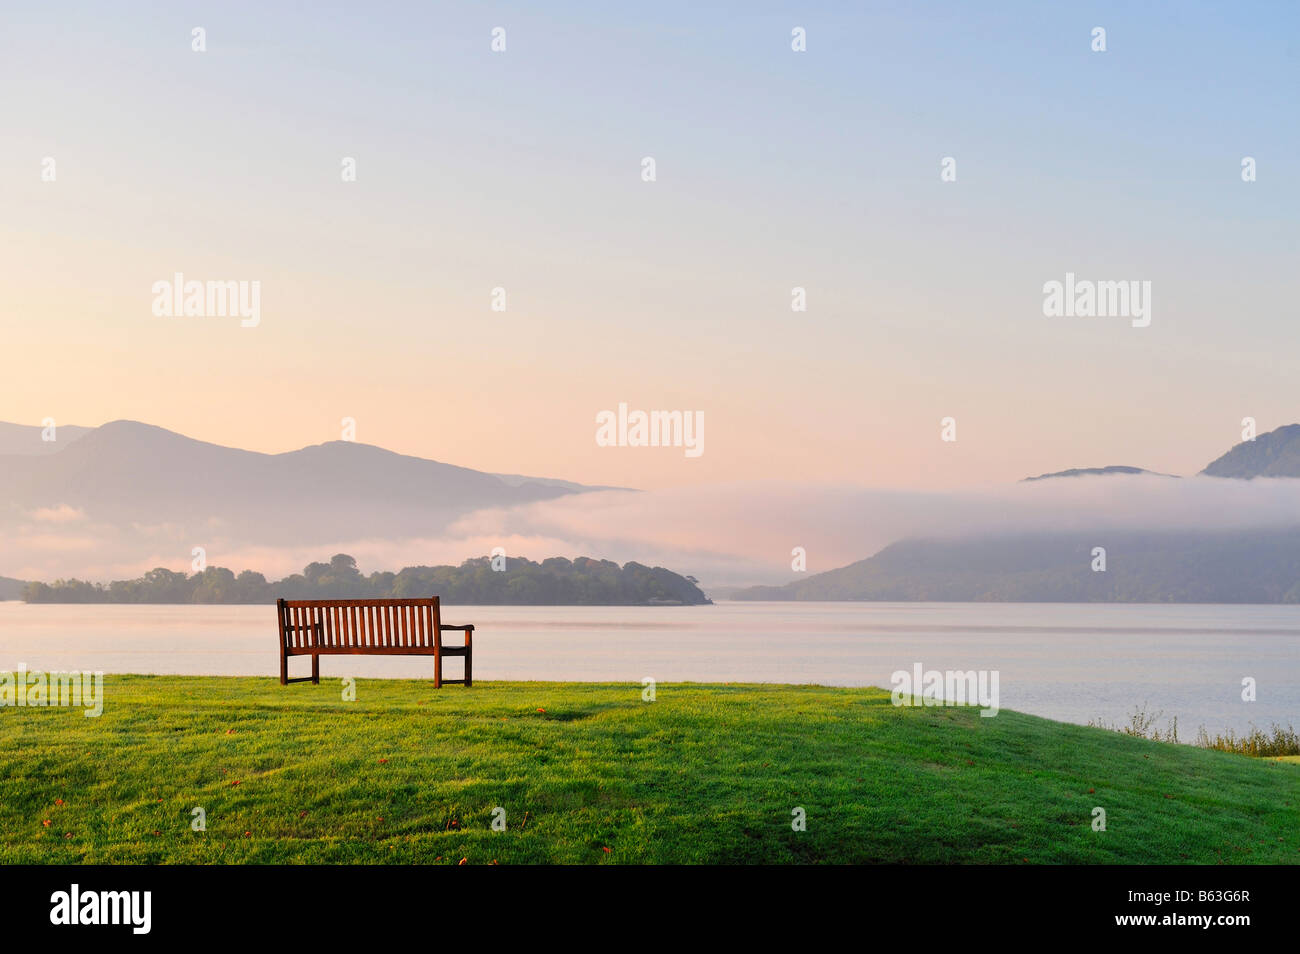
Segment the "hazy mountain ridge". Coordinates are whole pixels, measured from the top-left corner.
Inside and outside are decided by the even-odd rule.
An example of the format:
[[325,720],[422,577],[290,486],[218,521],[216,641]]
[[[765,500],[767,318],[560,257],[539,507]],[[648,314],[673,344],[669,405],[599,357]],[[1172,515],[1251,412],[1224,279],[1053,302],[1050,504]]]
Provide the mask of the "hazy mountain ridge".
[[[1296,527],[1264,532],[1224,531],[1065,533],[952,540],[905,540],[886,547],[870,558],[781,586],[753,587],[731,596],[738,600],[814,600],[1086,602],[1300,603],[1300,526]],[[1106,548],[1106,571],[1093,571],[1094,546]]]
[[46,428],[41,425],[23,425],[5,422],[0,422],[0,455],[41,455],[59,452],[81,437],[91,432],[95,428],[73,425],[57,425],[53,431],[54,441],[45,441]]
[[576,482],[555,478],[543,478],[512,474],[494,473],[490,474],[511,486],[518,486],[530,483],[548,487],[556,487],[579,492],[587,492],[611,490],[632,492],[633,488],[603,485],[584,485]]
[[[781,585],[751,587],[730,594],[735,600],[829,600],[944,601],[1300,603],[1300,514],[1296,514],[1297,526],[1262,530],[1107,531],[1008,535],[988,534],[952,539],[907,539],[888,545],[867,559]],[[1237,445],[1205,468],[1201,475],[1239,479],[1300,477],[1300,425],[1287,425]],[[1066,470],[1025,480],[1127,475],[1172,477],[1129,466]],[[1106,571],[1093,571],[1093,547],[1106,548]]]
[[[1209,464],[1199,474],[1206,476],[1245,479],[1260,477],[1300,477],[1300,424],[1289,424],[1259,435],[1252,441],[1243,441]],[[1102,476],[1121,474],[1147,474],[1173,478],[1179,475],[1165,474],[1127,465],[1112,465],[1103,467],[1074,468],[1023,478],[1024,482],[1063,477]]]
[[1254,441],[1243,441],[1208,465],[1201,473],[1206,476],[1243,479],[1252,479],[1256,477],[1300,477],[1300,424],[1290,424],[1257,436]]
[[1136,467],[1124,465],[1110,465],[1099,468],[1075,468],[1023,478],[1021,482],[1030,482],[1054,478],[1090,476],[1132,475],[1150,475],[1177,479],[1177,475],[1164,474]]
[[422,536],[437,533],[454,519],[480,508],[509,507],[588,491],[578,483],[521,479],[508,481],[491,474],[358,443],[335,441],[278,454],[264,454],[195,440],[153,425],[115,420],[69,442],[57,453],[0,455],[0,531],[34,518],[89,522],[146,535],[159,527],[172,528],[175,536],[201,543],[219,535],[249,544],[326,545],[349,539]]

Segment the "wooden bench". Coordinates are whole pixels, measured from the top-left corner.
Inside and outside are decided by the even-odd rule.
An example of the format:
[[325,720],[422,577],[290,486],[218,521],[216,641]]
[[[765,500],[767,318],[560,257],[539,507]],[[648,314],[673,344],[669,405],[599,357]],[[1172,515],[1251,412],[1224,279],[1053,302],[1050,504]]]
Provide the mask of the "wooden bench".
[[[309,680],[319,685],[319,660],[321,655],[413,655],[434,657],[434,688],[443,686],[442,657],[447,656],[464,656],[464,678],[445,682],[472,685],[472,625],[451,626],[441,623],[438,597],[414,599],[277,600],[280,653],[280,685]],[[312,676],[288,679],[288,657],[309,655],[312,659]],[[443,646],[441,633],[446,630],[465,632],[464,646]]]

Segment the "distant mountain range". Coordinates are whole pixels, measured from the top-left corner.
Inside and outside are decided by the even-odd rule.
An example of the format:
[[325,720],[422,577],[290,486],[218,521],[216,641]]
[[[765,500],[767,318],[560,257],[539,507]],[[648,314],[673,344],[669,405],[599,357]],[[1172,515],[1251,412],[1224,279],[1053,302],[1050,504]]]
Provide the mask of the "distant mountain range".
[[[892,544],[868,559],[781,586],[755,586],[730,595],[735,600],[813,600],[1083,602],[1300,603],[1300,524],[1277,531],[1109,531],[1086,538],[1077,533],[996,536],[950,540],[907,540]],[[1104,572],[1094,571],[1093,544],[1104,544],[1107,560]]]
[[[1266,530],[1110,531],[1094,534],[983,535],[958,539],[905,540],[891,544],[867,559],[782,585],[750,587],[727,594],[734,600],[831,600],[940,601],[1300,603],[1300,516],[1297,512],[1294,526]],[[1239,444],[1204,468],[1201,475],[1237,479],[1300,477],[1300,425],[1288,425]],[[1074,469],[1032,477],[1028,481],[1094,476],[1141,475],[1172,477],[1130,466]],[[1103,573],[1094,570],[1093,546],[1104,545],[1108,561]]]
[[1142,474],[1151,474],[1155,476],[1170,477],[1176,477],[1176,475],[1161,474],[1136,467],[1117,465],[1113,465],[1097,468],[1076,468],[1024,478],[1024,482],[1029,482],[1061,477],[1104,476],[1123,474],[1129,475]]
[[57,553],[68,552],[84,567],[97,558],[106,563],[187,559],[193,545],[210,546],[209,558],[217,559],[226,548],[325,548],[360,540],[402,540],[436,538],[461,516],[487,508],[505,508],[603,489],[558,479],[494,474],[398,453],[362,443],[334,441],[279,454],[258,453],[196,440],[156,426],[121,419],[96,428],[58,427],[55,442],[42,441],[42,427],[0,424],[0,554],[19,566],[25,555],[58,567]]
[[[50,454],[63,450],[83,436],[102,429],[75,425],[58,425],[52,432],[53,440],[46,440],[47,428],[40,425],[22,425],[0,421],[0,459],[7,455],[32,456]],[[512,474],[489,474],[511,487],[519,487],[528,484],[558,488],[575,492],[599,490],[625,490],[630,488],[583,485],[579,483],[555,478],[544,478]],[[116,421],[102,427],[117,428],[121,425],[135,425],[140,428],[148,428],[178,437],[174,432],[130,421]]]
[[[1253,441],[1243,441],[1205,467],[1199,474],[1206,476],[1242,479],[1251,479],[1257,477],[1300,477],[1300,424],[1289,424],[1257,436]],[[1163,474],[1124,464],[1092,468],[1076,468],[1024,478],[1025,482],[1061,477],[1102,476],[1125,474],[1152,474],[1157,476],[1174,477],[1178,475]]]
[[[59,426],[56,441],[43,441],[41,427],[0,423],[0,553],[13,568],[30,565],[50,568],[41,578],[53,580],[70,566],[178,564],[195,544],[209,547],[208,559],[220,562],[224,553],[336,547],[355,541],[436,541],[466,514],[611,489],[559,479],[483,472],[351,442],[335,441],[274,455],[215,445],[139,422],[117,421],[95,428]],[[1297,593],[1300,530],[1280,528],[1263,534],[1238,531],[1105,534],[1111,565],[1106,573],[1092,574],[1080,535],[984,536],[978,539],[900,540],[863,561],[779,586],[745,588],[728,595],[735,599],[801,599],[1193,600],[1272,602],[1293,600]],[[1202,476],[1236,479],[1300,477],[1300,425],[1292,424],[1237,445],[1203,469]],[[1143,468],[1115,465],[1045,473],[1027,481],[1158,476]],[[0,599],[19,597],[24,582],[0,576]]]
[[433,533],[460,514],[487,507],[505,507],[593,490],[572,482],[495,475],[351,442],[334,441],[279,454],[256,453],[195,440],[162,428],[131,421],[115,421],[71,440],[57,453],[30,452],[0,457],[0,498],[12,514],[66,508],[115,524],[210,526],[217,524],[247,539],[305,544],[357,537]]

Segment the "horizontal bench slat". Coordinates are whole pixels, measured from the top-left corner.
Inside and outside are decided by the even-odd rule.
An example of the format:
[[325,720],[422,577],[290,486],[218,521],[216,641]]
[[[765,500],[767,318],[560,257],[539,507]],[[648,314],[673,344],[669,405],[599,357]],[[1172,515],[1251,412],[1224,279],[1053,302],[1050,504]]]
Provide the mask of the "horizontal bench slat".
[[[344,646],[338,647],[322,646],[318,648],[286,646],[286,655],[295,656],[330,655],[421,655],[434,656],[439,654],[439,648],[431,646],[406,646],[397,645],[372,647],[362,646]],[[442,646],[440,652],[441,656],[469,656],[471,647],[462,646]]]
[[289,608],[304,608],[313,609],[347,607],[385,607],[408,606],[431,606],[435,604],[438,598],[427,598],[360,599],[297,600],[284,600],[282,604]]

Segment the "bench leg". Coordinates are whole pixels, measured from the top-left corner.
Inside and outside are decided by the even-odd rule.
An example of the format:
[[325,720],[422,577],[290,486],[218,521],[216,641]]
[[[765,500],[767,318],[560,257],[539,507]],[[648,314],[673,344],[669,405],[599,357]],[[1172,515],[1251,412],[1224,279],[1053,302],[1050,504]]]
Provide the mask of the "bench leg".
[[319,685],[319,654],[312,654],[312,683],[315,685]]
[[287,656],[283,642],[280,648],[280,684],[283,686],[288,684],[287,665]]
[[434,658],[435,662],[434,687],[436,689],[440,689],[442,684],[442,661],[440,653],[436,653]]
[[472,686],[472,649],[464,657],[465,661],[464,665],[465,683],[466,688]]

